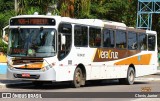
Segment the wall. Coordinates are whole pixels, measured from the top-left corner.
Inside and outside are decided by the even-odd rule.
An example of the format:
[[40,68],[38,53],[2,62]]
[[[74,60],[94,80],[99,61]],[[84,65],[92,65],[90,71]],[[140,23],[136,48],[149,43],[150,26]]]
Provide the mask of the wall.
[[6,55],[4,55],[1,51],[0,53],[0,74],[6,74],[7,70],[7,66],[6,61],[7,63]]

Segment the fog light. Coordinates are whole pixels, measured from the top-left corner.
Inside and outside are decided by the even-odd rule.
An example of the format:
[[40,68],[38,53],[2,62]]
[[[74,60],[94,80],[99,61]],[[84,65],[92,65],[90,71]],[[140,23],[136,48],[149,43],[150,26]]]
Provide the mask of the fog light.
[[14,69],[13,68],[13,66],[12,66],[8,64],[9,65],[7,65],[10,70]]
[[43,67],[41,70],[42,70],[43,72],[47,70]]

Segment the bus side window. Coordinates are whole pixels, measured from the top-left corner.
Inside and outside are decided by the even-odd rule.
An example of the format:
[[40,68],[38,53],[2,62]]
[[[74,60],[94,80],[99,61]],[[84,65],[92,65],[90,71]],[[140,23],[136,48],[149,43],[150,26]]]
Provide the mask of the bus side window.
[[74,28],[74,45],[77,47],[87,47],[88,45],[88,27],[87,26],[75,25]]
[[139,38],[139,44],[140,48],[139,46],[140,50],[147,50],[147,35],[143,33],[140,33],[139,36],[138,40]]
[[103,47],[108,47],[113,48],[114,46],[114,31],[112,30],[105,29],[103,33]]
[[125,49],[126,47],[127,42],[126,39],[127,41],[126,36],[126,32],[122,30],[117,30],[116,33],[116,47],[121,49]]
[[155,39],[155,35],[148,35],[148,50],[151,51],[155,51],[155,41],[156,43]]
[[128,34],[128,49],[130,50],[134,50],[138,49],[138,43],[137,45],[138,41],[137,43],[138,39],[137,34],[138,33],[129,31]]
[[89,46],[92,47],[100,47],[101,45],[101,29],[99,28],[94,28],[90,27],[89,30]]

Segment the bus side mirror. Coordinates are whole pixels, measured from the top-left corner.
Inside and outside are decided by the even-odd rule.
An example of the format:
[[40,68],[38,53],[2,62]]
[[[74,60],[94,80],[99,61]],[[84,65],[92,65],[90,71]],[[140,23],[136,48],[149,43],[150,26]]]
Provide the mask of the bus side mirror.
[[9,26],[7,26],[3,28],[3,34],[2,38],[3,36],[2,41],[6,44],[8,44],[8,35],[6,34],[6,30],[9,29]]
[[66,38],[63,34],[61,37],[61,44],[64,45],[66,44]]

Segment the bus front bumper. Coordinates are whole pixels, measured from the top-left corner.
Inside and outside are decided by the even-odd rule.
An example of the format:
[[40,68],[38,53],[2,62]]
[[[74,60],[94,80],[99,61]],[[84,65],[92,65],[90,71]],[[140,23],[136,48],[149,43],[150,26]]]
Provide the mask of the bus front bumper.
[[56,81],[56,71],[52,68],[50,68],[50,69],[43,72],[44,71],[36,70],[24,70],[16,69],[10,70],[10,68],[7,68],[7,77],[8,79],[17,80],[30,80],[35,81],[33,80],[40,81]]

